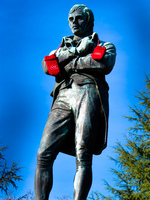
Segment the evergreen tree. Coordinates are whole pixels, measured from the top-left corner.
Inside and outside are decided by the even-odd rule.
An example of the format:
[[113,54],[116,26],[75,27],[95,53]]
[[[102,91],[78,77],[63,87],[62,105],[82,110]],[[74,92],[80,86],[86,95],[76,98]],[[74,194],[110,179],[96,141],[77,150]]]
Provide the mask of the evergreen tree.
[[2,198],[2,200],[35,200],[34,194],[30,189],[26,194],[20,197],[15,197],[17,196],[13,195],[13,192],[9,193],[8,193],[6,198]]
[[115,187],[110,186],[110,184],[105,180],[106,190],[111,193],[111,196],[107,197],[101,194],[96,192],[91,194],[93,195],[89,199],[97,200],[101,199],[108,200],[141,200],[150,199],[150,75],[146,77],[146,86],[145,91],[139,91],[135,97],[137,98],[139,103],[135,106],[130,108],[133,114],[131,117],[125,116],[131,123],[133,125],[129,129],[128,133],[125,137],[125,143],[124,147],[120,142],[117,142],[116,146],[114,147],[114,151],[116,155],[116,158],[109,157],[117,164],[118,168],[110,170],[115,177],[114,181],[115,183]]
[[19,171],[21,167],[18,167],[18,163],[17,162],[13,162],[10,168],[9,166],[8,168],[7,163],[7,162],[5,158],[4,157],[4,152],[6,149],[6,147],[1,147],[0,150],[0,188],[1,192],[3,192],[8,195],[8,188],[11,184],[16,190],[17,188],[16,181],[18,181],[22,180],[21,176],[19,175],[18,174]]

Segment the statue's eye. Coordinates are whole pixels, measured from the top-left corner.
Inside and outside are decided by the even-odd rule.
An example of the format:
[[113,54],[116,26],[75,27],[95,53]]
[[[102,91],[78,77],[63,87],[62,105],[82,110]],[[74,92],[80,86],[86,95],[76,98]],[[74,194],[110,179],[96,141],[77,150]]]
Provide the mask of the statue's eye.
[[79,20],[82,20],[84,18],[81,16],[77,16],[78,21]]
[[69,21],[73,21],[73,17],[69,17]]

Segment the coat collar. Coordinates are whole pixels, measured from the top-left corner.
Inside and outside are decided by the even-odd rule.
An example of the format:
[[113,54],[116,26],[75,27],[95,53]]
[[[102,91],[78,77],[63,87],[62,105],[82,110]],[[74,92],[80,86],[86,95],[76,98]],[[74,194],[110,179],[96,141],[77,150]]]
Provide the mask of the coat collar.
[[[62,47],[65,46],[70,47],[71,46],[75,46],[75,39],[74,35],[70,36],[63,37],[61,45]],[[92,39],[90,40],[92,40],[97,43],[98,37],[98,35],[95,31],[92,35],[86,36]],[[78,42],[77,47],[79,45],[82,39],[79,39]]]

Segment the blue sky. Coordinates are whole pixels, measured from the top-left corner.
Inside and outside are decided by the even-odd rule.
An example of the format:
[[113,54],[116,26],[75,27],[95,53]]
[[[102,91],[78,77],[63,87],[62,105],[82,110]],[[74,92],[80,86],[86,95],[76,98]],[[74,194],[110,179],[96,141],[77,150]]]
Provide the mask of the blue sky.
[[[13,0],[1,0],[0,5],[0,60],[1,64],[0,73],[0,142],[2,146],[7,145],[6,157],[9,163],[20,160],[19,165],[24,167],[21,171],[24,181],[18,183],[19,189],[14,193],[17,195],[22,195],[29,189],[33,190],[34,186],[34,177],[36,165],[36,156],[42,134],[49,112],[52,101],[52,99],[49,95],[54,85],[54,77],[46,76],[42,69],[41,62],[44,56],[59,46],[63,37],[72,34],[69,28],[67,19],[70,8],[75,4],[84,4],[91,8],[95,17],[95,22],[94,31],[98,33],[100,39],[114,43],[117,49],[117,55],[116,64],[112,72],[106,78],[110,88],[109,94],[110,108],[108,142],[108,146],[100,156],[94,156],[93,165],[93,183],[91,191],[99,191],[105,194],[102,178],[113,184],[112,179],[113,177],[109,171],[110,167],[115,167],[113,163],[108,159],[108,156],[114,156],[112,148],[115,144],[117,140],[124,142],[123,136],[130,124],[127,120],[123,118],[123,115],[130,115],[129,106],[132,106],[138,102],[133,96],[137,90],[144,90],[144,85],[145,73],[150,74],[150,52],[149,48],[150,44],[150,2],[146,0],[142,0],[122,1],[118,0],[98,1],[84,1],[69,1]],[[73,180],[75,172],[75,158],[60,153],[54,165],[54,183],[51,195],[51,199],[65,195],[72,197],[73,191]]]

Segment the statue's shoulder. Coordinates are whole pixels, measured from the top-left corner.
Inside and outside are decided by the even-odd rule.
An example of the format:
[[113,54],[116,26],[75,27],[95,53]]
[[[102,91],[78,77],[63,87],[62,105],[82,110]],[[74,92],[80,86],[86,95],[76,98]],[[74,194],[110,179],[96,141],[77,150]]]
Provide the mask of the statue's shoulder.
[[99,40],[97,41],[99,41],[99,46],[100,46],[104,47],[103,46],[107,48],[105,49],[110,48],[114,48],[115,50],[115,45],[113,43],[104,41],[99,39],[99,37],[97,33],[95,31],[92,35],[92,39],[95,41]]
[[99,43],[100,46],[111,46],[109,45],[114,46],[114,44],[113,43],[100,40]]
[[105,49],[112,49],[116,50],[116,48],[114,44],[110,42],[106,42],[101,40],[99,42],[99,46],[103,46],[107,48]]

